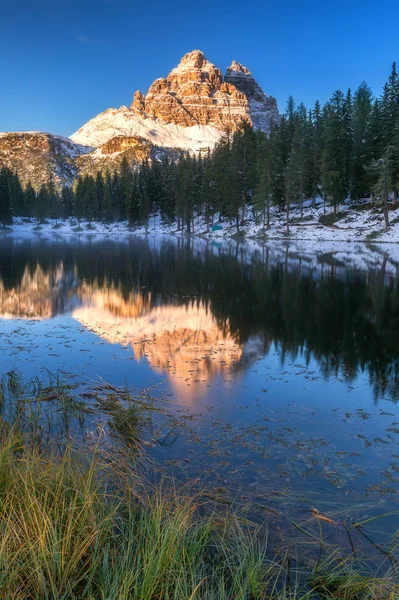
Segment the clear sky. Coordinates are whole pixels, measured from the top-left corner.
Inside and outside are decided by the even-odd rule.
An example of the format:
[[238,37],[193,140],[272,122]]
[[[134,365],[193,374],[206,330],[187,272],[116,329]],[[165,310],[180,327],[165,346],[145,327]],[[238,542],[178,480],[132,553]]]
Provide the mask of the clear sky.
[[266,92],[276,97],[282,111],[290,94],[310,107],[317,98],[323,103],[335,89],[354,88],[365,79],[377,95],[389,73],[392,61],[399,60],[399,2],[392,0],[301,0],[229,0],[18,0],[1,0],[0,19],[0,131],[42,130],[69,136],[90,118],[108,108],[130,103],[136,88],[145,92],[155,78],[166,75],[187,51],[199,49],[223,71],[235,59],[248,67]]

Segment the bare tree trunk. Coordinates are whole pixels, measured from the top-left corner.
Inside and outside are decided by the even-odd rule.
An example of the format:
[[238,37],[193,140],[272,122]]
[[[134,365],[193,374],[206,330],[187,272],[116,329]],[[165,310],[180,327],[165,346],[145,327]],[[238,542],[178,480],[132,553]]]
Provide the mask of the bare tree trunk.
[[286,232],[288,236],[290,232],[289,225],[289,203],[287,200],[286,205]]
[[384,205],[384,212],[385,230],[388,231],[389,231],[390,226],[389,223],[388,208],[388,204],[387,200],[385,200]]

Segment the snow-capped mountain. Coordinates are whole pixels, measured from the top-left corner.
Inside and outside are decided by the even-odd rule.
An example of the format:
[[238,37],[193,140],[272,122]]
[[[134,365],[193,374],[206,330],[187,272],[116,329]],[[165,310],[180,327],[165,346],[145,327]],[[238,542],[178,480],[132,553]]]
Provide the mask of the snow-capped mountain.
[[252,124],[255,128],[267,131],[271,122],[279,119],[276,100],[264,93],[247,68],[234,61],[227,70],[224,78],[217,67],[207,60],[201,51],[194,50],[183,57],[177,67],[172,70],[166,78],[155,79],[145,96],[139,91],[135,92],[133,102],[130,107],[123,106],[118,109],[109,109],[90,120],[71,136],[71,140],[80,144],[99,147],[114,137],[124,135],[131,137],[139,136],[160,147],[177,148],[193,152],[214,146],[226,131],[234,131],[240,123],[246,122]]
[[25,184],[29,180],[37,187],[52,174],[57,184],[72,182],[77,174],[117,167],[124,155],[133,164],[146,159],[152,160],[166,155],[177,156],[180,151],[194,153],[214,147],[224,134],[236,130],[241,123],[253,124],[254,128],[268,131],[271,122],[280,120],[276,100],[265,94],[248,69],[234,60],[223,76],[219,68],[207,60],[202,51],[194,50],[183,57],[178,66],[173,69],[166,78],[155,79],[145,96],[137,90],[130,107],[110,108],[89,121],[68,139],[41,132],[7,133],[0,134],[0,166],[4,165],[18,171],[21,179]]

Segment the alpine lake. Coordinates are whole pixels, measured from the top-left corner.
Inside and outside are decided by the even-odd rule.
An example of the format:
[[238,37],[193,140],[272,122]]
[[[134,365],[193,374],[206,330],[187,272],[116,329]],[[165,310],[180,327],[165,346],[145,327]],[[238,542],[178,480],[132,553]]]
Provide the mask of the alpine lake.
[[[50,392],[41,413],[43,432],[70,440],[85,452],[95,447],[114,453],[132,446],[129,427],[116,428],[109,407],[110,397],[122,407],[134,404],[144,416],[135,434],[143,453],[143,466],[149,478],[172,478],[189,490],[202,488],[221,505],[234,505],[246,518],[268,524],[270,537],[286,545],[299,536],[304,540],[319,539],[319,527],[332,542],[377,552],[390,540],[399,526],[399,282],[397,265],[384,248],[352,247],[350,260],[345,260],[346,253],[309,250],[287,243],[248,244],[233,242],[219,244],[201,239],[131,238],[124,240],[27,240],[4,236],[0,241],[0,349],[2,385],[41,390],[61,385],[69,404]],[[3,404],[3,419],[14,408]]]

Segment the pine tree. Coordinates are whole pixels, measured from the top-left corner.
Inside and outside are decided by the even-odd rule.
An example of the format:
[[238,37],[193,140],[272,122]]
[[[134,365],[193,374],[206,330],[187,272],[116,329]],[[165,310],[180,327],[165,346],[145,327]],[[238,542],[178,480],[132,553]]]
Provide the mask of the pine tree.
[[65,184],[62,188],[61,195],[61,204],[63,216],[67,218],[72,216],[73,214],[75,200],[74,197],[73,189],[69,186]]
[[269,166],[266,160],[261,169],[259,181],[255,189],[254,200],[254,205],[260,213],[262,217],[262,221],[263,229],[270,227],[270,210],[271,188],[271,180]]
[[133,174],[131,187],[130,192],[130,196],[128,206],[129,211],[127,215],[128,220],[131,225],[139,223],[140,215],[140,199],[139,178],[138,173],[136,170]]
[[389,225],[388,208],[389,196],[394,187],[393,174],[393,147],[389,144],[388,144],[382,157],[373,164],[371,168],[376,173],[377,179],[374,188],[374,192],[378,201],[382,204],[386,231],[389,231]]
[[370,123],[372,108],[372,92],[364,81],[355,92],[353,104],[353,147],[351,173],[351,179],[350,194],[352,199],[357,203],[359,199],[365,196],[371,189],[370,175],[367,168],[371,162],[366,144],[367,133],[370,127]]
[[131,201],[132,205],[131,208],[133,219],[130,219],[145,227],[146,231],[148,229],[150,209],[150,204],[148,184],[148,173],[147,166],[143,166],[145,167],[140,169],[137,175],[137,178],[131,192]]
[[285,194],[286,216],[286,227],[287,235],[289,232],[289,216],[291,204],[298,201],[302,204],[304,189],[303,172],[304,174],[303,161],[303,155],[301,147],[301,139],[298,131],[298,133],[294,138],[285,173]]
[[[384,157],[386,154],[386,148],[390,146],[391,166],[393,181],[399,180],[399,170],[396,166],[399,162],[399,156],[397,149],[395,137],[397,125],[399,121],[399,75],[396,68],[396,63],[393,62],[390,75],[384,87],[383,95],[381,101],[382,142],[384,150]],[[394,193],[394,205],[397,205],[398,189],[396,186],[393,191]]]
[[162,181],[162,193],[160,199],[160,214],[163,222],[172,223],[176,219],[175,190],[176,168],[175,163],[165,158],[162,163],[161,171]]
[[126,156],[125,155],[122,159],[119,176],[120,176],[120,181],[119,185],[120,195],[119,209],[118,211],[120,220],[127,219],[130,212],[130,206],[129,206],[131,194],[132,178],[132,170],[130,166]]
[[39,191],[36,198],[35,215],[39,223],[44,223],[45,218],[48,214],[49,208],[49,195],[48,190],[46,184],[43,183],[40,187]]
[[316,101],[313,111],[309,119],[311,121],[310,128],[309,155],[309,185],[308,189],[309,195],[312,200],[312,206],[316,207],[316,198],[320,193],[323,150],[323,140],[324,142],[323,131],[324,127],[323,123],[321,107],[319,101]]
[[12,173],[10,171],[8,179],[9,180],[10,200],[12,209],[12,213],[16,216],[26,216],[25,205],[25,196],[24,191],[21,184],[18,172]]
[[61,215],[61,207],[59,195],[55,183],[54,178],[51,173],[47,183],[48,202],[47,213],[43,216],[49,216],[52,218],[57,220]]
[[353,120],[353,109],[352,94],[350,89],[348,89],[346,97],[343,104],[343,121],[342,125],[343,131],[343,143],[345,158],[345,170],[344,174],[345,180],[345,199],[348,195],[351,184],[351,177],[353,169],[353,150],[354,136],[352,118]]
[[345,98],[341,91],[336,91],[325,108],[324,131],[324,144],[322,166],[322,171],[323,193],[330,201],[334,211],[336,213],[340,204],[346,199],[348,191],[348,184],[349,180],[348,173],[348,126],[346,115]]
[[25,196],[24,203],[25,211],[25,215],[30,221],[33,215],[34,208],[36,203],[36,193],[30,181],[29,181],[26,187],[24,192]]
[[96,183],[94,179],[91,175],[86,175],[83,181],[83,193],[82,197],[83,203],[83,215],[90,222],[98,215],[97,204],[97,192]]
[[273,125],[270,132],[270,151],[269,156],[271,187],[271,197],[273,205],[281,210],[285,200],[285,176],[286,162],[287,160],[285,156],[286,136],[286,119],[283,117],[279,126]]
[[112,180],[111,175],[108,170],[105,175],[104,188],[104,192],[103,196],[104,206],[103,210],[104,214],[104,220],[108,223],[112,221],[114,217],[113,212],[113,197]]
[[74,200],[73,215],[77,218],[78,222],[83,218],[84,214],[84,188],[83,179],[80,174],[75,182],[74,189]]
[[[232,188],[231,157],[231,142],[229,136],[224,136],[216,147],[212,155],[211,179],[214,183],[216,197],[216,201],[213,207],[213,213],[218,213],[221,220],[229,214],[228,206],[230,202]],[[178,174],[176,171],[176,188],[178,180]]]
[[96,175],[96,209],[97,213],[95,216],[96,220],[103,221],[104,219],[104,179],[101,171],[98,171]]
[[377,180],[377,173],[372,167],[382,156],[384,152],[382,130],[382,109],[380,100],[376,99],[373,103],[365,133],[364,154],[364,162],[368,184],[367,186],[373,200],[373,193]]
[[0,222],[4,227],[12,224],[11,201],[9,184],[10,172],[4,168],[0,170]]

